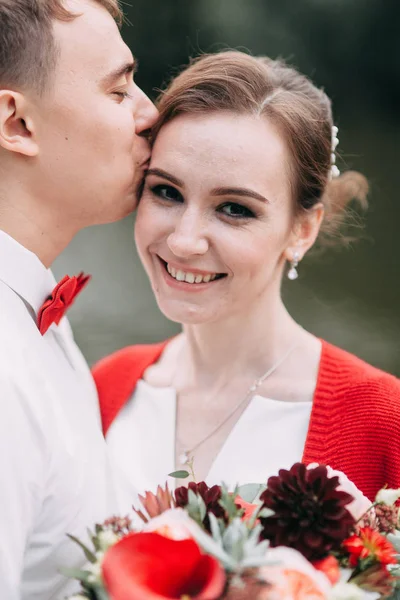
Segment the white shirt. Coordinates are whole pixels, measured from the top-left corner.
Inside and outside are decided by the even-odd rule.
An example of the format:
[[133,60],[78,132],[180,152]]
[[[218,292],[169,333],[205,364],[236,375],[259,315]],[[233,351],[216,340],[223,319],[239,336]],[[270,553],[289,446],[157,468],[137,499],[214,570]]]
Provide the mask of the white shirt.
[[[312,405],[310,401],[299,402],[279,401],[255,395],[237,422],[214,461],[206,479],[208,486],[225,482],[232,490],[236,484],[257,483],[266,483],[269,477],[278,473],[279,468],[290,468],[296,461],[301,461],[309,424]],[[176,481],[167,476],[175,470],[175,446],[176,392],[172,387],[160,388],[155,387],[140,379],[132,396],[111,425],[106,439],[115,464],[140,492],[155,491],[159,484],[163,485],[168,480],[169,488],[174,488]]]
[[0,230],[0,546],[0,600],[58,600],[75,590],[77,585],[59,574],[60,567],[81,567],[85,562],[82,551],[65,536],[69,533],[85,539],[87,529],[118,511],[106,448],[101,431],[96,390],[87,365],[75,343],[67,320],[63,318],[59,326],[53,324],[43,337],[36,326],[36,313],[56,284],[51,272],[45,268],[36,256]]

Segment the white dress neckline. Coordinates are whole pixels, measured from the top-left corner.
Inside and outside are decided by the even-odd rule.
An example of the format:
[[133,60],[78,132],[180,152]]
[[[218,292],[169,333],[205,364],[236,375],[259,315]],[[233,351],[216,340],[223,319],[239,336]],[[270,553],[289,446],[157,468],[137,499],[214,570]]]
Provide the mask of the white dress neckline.
[[[220,484],[223,480],[232,490],[237,484],[254,483],[265,483],[269,476],[277,473],[280,468],[289,468],[295,461],[301,461],[307,434],[312,406],[312,401],[282,401],[261,396],[256,394],[252,398],[228,436],[210,468],[206,481],[208,485]],[[163,485],[167,480],[171,489],[175,487],[175,481],[167,476],[175,470],[176,391],[171,387],[156,387],[140,378],[132,396],[120,412],[108,431],[107,442],[115,464],[124,472],[125,479],[139,492],[154,491],[159,484]]]

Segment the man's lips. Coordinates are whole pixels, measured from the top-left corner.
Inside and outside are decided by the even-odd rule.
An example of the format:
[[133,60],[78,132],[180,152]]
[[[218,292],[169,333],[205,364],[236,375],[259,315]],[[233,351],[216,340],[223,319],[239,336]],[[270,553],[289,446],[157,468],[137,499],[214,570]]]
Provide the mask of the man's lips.
[[150,163],[151,157],[151,155],[150,155],[139,165],[142,167],[148,167]]

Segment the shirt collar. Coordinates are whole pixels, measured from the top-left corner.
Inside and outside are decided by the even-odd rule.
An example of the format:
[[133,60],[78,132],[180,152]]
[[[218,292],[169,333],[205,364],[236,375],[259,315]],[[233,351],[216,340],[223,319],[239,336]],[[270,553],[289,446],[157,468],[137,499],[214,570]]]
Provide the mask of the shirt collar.
[[42,304],[51,293],[56,283],[56,281],[50,269],[47,269],[35,254],[27,249],[18,242],[3,231],[0,230],[0,280],[13,290],[28,303],[36,314],[37,314]]

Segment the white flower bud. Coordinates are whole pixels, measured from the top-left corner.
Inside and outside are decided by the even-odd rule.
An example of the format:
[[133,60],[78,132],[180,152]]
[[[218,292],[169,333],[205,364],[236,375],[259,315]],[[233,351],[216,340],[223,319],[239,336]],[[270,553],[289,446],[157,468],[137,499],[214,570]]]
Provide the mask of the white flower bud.
[[393,489],[387,488],[389,489],[381,489],[377,494],[375,500],[377,503],[381,503],[386,505],[391,506],[400,498],[400,489]]
[[329,600],[362,600],[368,596],[363,590],[356,585],[352,583],[347,583],[341,581],[332,587],[328,597]]
[[101,550],[105,551],[119,541],[119,538],[115,532],[110,529],[105,529],[100,532],[97,536],[97,540],[101,549]]
[[102,559],[104,555],[103,553],[96,553],[96,558],[98,558],[98,562],[88,564],[84,569],[90,573],[88,577],[88,583],[101,583],[102,579],[102,568],[101,570],[102,563]]

